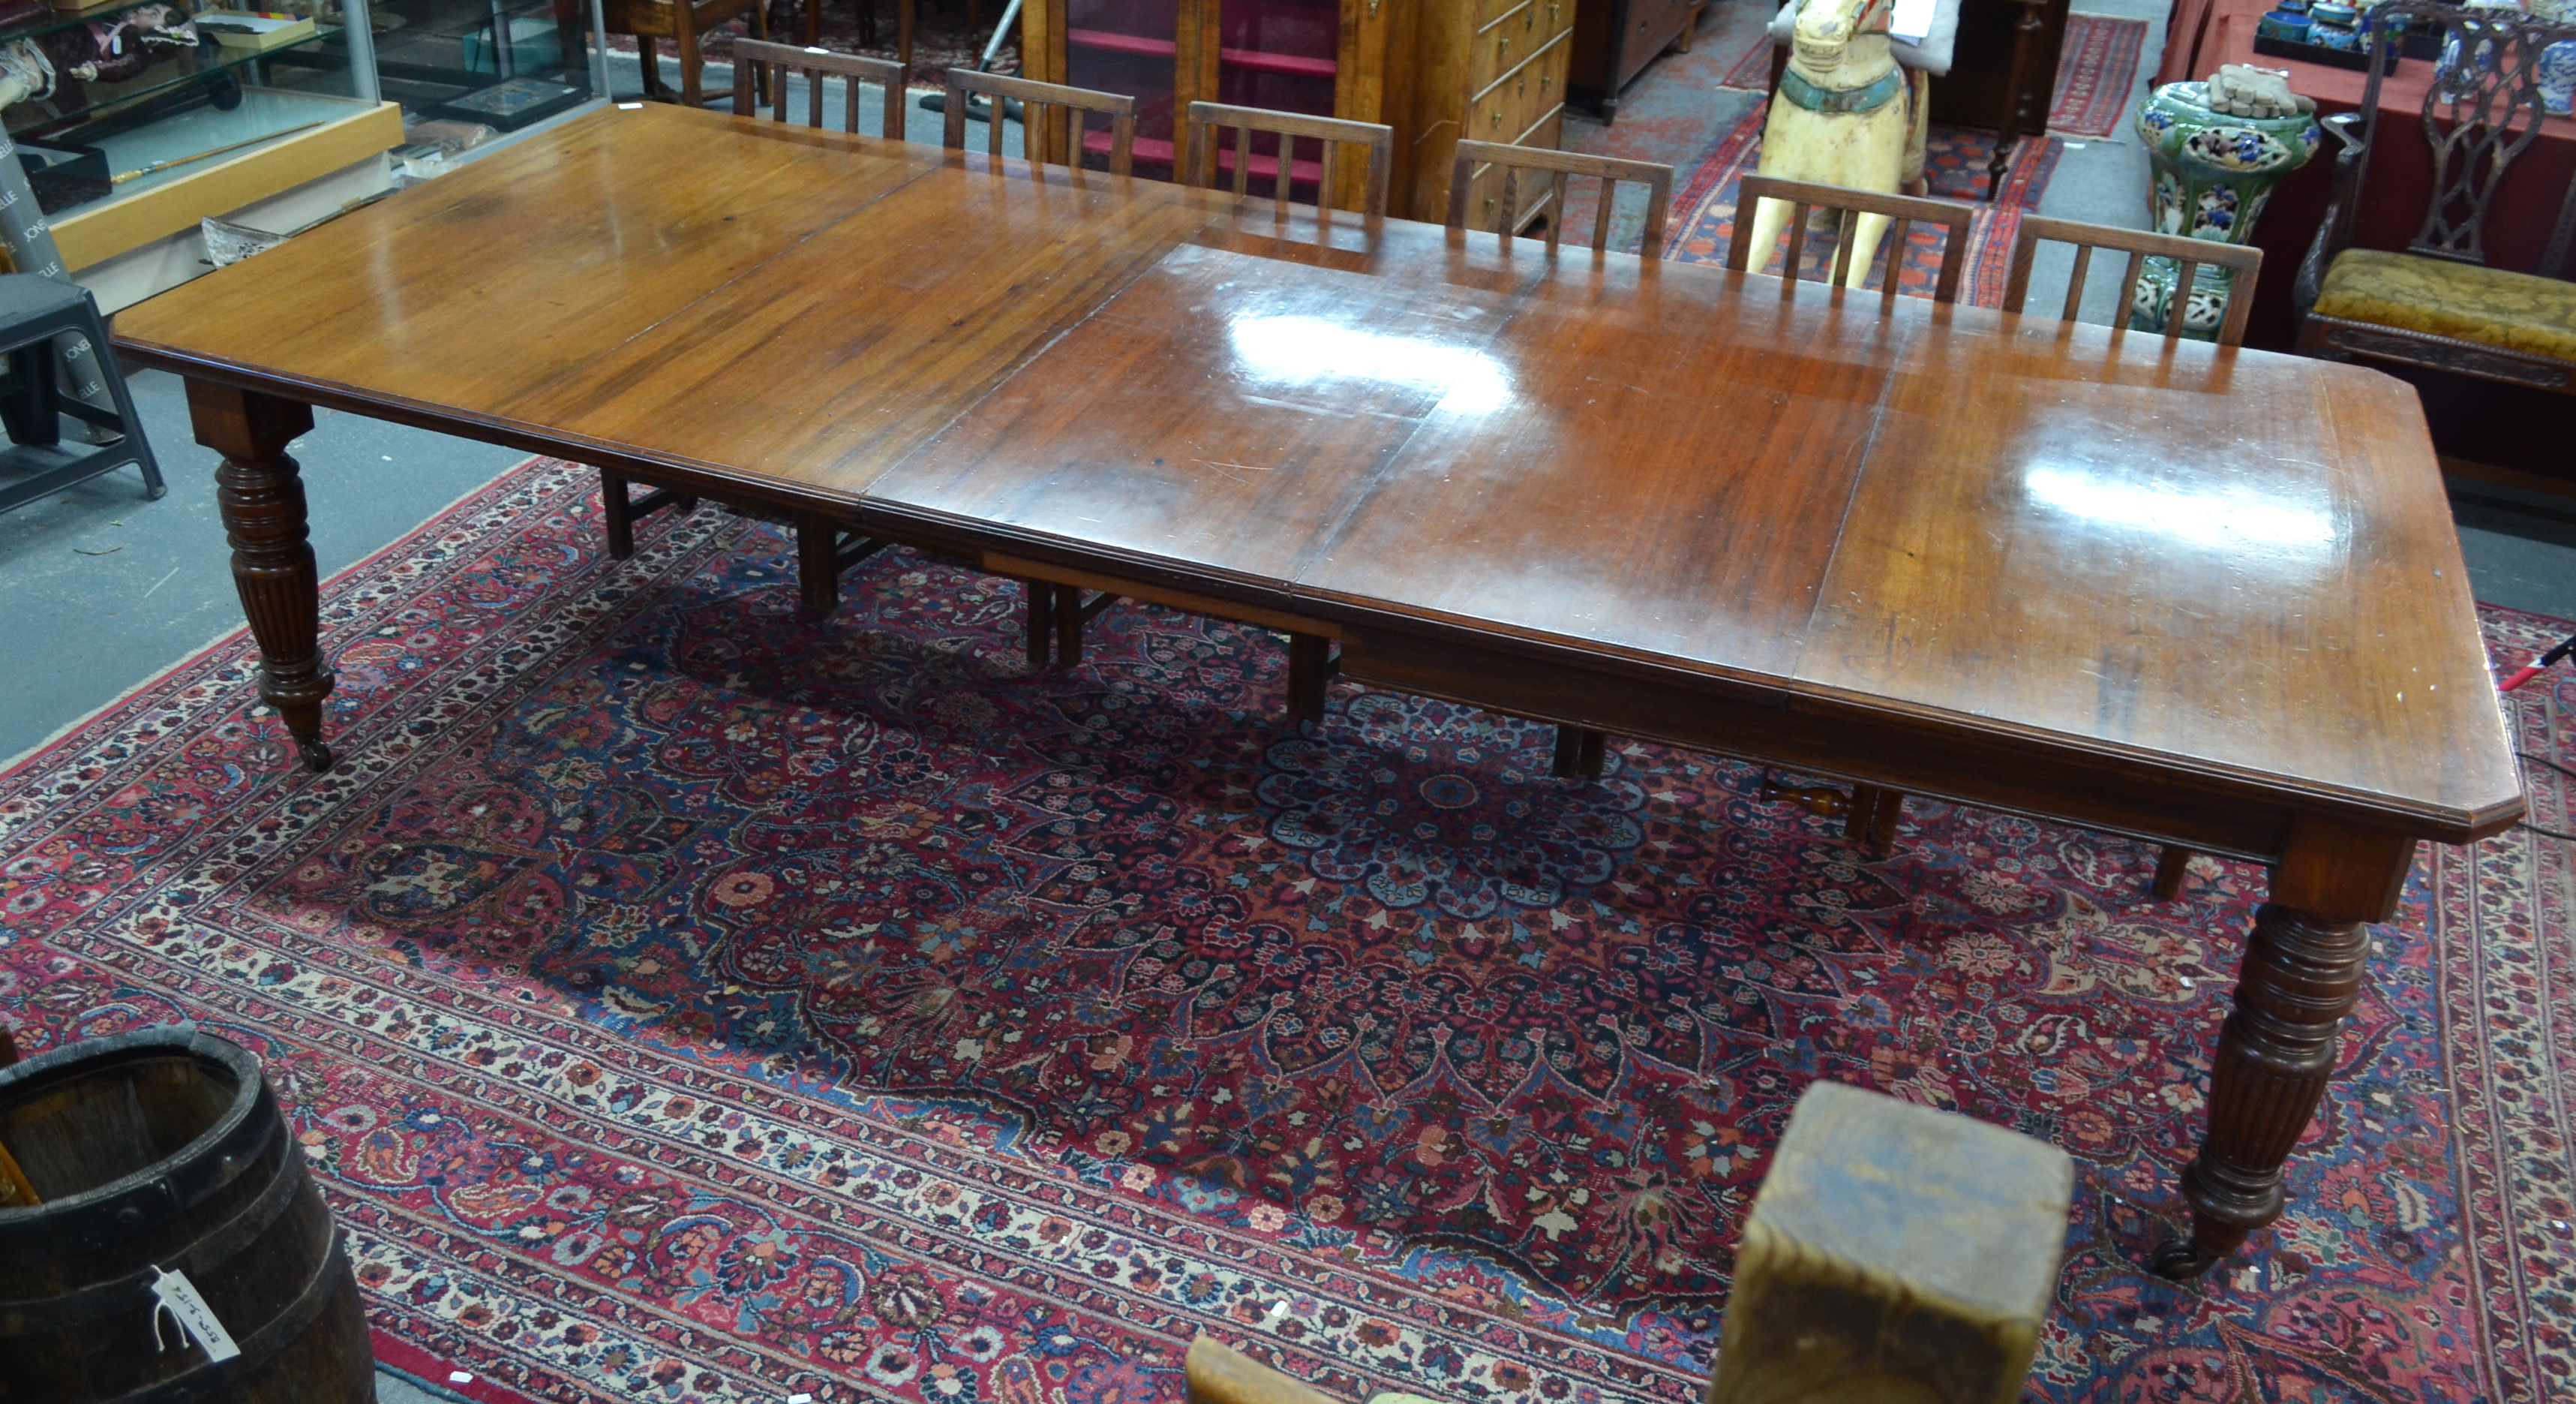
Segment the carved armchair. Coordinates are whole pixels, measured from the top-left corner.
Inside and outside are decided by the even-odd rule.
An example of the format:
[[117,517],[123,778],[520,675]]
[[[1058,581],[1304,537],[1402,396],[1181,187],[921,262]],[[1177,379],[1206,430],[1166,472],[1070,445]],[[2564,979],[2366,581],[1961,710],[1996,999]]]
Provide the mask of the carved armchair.
[[[2327,215],[2301,264],[2294,289],[2299,351],[2310,355],[2395,361],[2576,394],[2576,283],[2568,282],[2571,233],[2576,233],[2576,180],[2561,195],[2553,232],[2537,267],[2528,273],[2490,267],[2484,247],[2485,223],[2500,177],[2538,134],[2545,112],[2538,82],[2541,53],[2553,43],[2576,39],[2576,25],[2551,23],[2509,8],[2456,8],[2426,0],[2386,0],[2373,11],[2374,55],[2360,109],[2324,120],[2342,144]],[[2351,234],[2375,145],[2401,137],[2400,128],[2382,123],[2379,96],[2385,52],[2398,41],[2390,19],[2403,14],[2413,27],[2448,28],[2451,37],[2420,117],[2433,157],[2432,198],[2418,233],[2403,253],[2351,248]]]

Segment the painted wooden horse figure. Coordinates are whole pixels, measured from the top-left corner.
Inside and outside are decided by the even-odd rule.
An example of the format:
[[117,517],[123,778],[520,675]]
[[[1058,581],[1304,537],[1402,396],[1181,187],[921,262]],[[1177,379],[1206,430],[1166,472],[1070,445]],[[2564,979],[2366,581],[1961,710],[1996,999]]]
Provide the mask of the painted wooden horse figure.
[[[1758,167],[1762,175],[1892,193],[1920,193],[1923,187],[1929,75],[1900,68],[1892,54],[1889,33],[1890,0],[1802,0],[1797,9],[1789,58],[1768,111]],[[1863,213],[1855,226],[1856,250],[1846,273],[1847,286],[1862,286],[1890,218]],[[1761,199],[1754,214],[1753,243],[1758,266],[1777,242],[1793,207],[1781,200]]]

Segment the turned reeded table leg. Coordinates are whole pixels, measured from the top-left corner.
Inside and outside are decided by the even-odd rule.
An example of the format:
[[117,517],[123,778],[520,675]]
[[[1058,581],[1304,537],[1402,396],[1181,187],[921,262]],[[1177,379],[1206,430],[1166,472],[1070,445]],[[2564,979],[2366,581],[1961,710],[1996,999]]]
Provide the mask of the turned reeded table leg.
[[2343,1020],[2358,998],[2366,973],[2367,923],[2391,916],[2416,847],[2413,838],[2302,822],[2274,878],[2271,902],[2261,907],[2244,956],[2233,1009],[2223,1027],[2212,1073],[2208,1133],[2180,1183],[2193,1214],[2192,1236],[2160,1246],[2154,1267],[2167,1277],[2197,1277],[2282,1214],[2285,1200],[2283,1166],[2310,1122],[2335,1065]]
[[196,440],[224,455],[216,475],[219,506],[233,551],[232,570],[244,610],[261,654],[259,686],[263,699],[277,710],[295,740],[304,764],[315,772],[328,771],[334,758],[321,737],[322,706],[335,681],[318,648],[318,595],[315,559],[308,542],[307,509],[297,464],[284,449],[313,425],[308,405],[191,378],[187,391]]

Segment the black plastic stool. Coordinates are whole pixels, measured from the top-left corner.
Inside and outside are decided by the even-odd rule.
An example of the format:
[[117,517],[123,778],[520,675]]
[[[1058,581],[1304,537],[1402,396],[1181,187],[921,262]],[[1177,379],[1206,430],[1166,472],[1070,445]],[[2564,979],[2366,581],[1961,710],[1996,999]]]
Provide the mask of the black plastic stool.
[[[88,290],[36,274],[0,275],[0,352],[6,353],[10,384],[0,392],[0,424],[13,444],[52,447],[60,442],[59,416],[67,414],[86,423],[122,433],[122,440],[85,454],[71,462],[0,486],[0,511],[6,511],[131,463],[141,468],[148,500],[164,497],[167,488],[146,443],[123,378],[116,365],[104,323]],[[68,334],[86,339],[116,408],[112,414],[59,392],[53,339]]]

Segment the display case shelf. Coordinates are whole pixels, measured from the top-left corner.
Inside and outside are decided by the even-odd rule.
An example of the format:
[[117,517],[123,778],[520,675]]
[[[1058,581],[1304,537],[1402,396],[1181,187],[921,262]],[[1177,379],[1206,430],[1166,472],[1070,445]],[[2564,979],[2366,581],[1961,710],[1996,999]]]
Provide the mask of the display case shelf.
[[300,50],[313,49],[342,31],[336,26],[318,29],[312,39],[266,52],[202,44],[172,64],[174,71],[155,75],[158,64],[144,73],[153,80],[136,87],[132,84],[98,85],[109,90],[99,100],[53,118],[11,130],[15,138],[41,141],[89,124],[109,122],[163,98],[186,93],[192,85],[201,85],[226,75],[239,75],[254,65]]
[[[123,0],[80,13],[47,10],[39,17],[0,26],[0,46],[21,39],[35,38],[110,18],[152,4],[171,3],[171,0]],[[186,10],[185,4],[176,7]]]
[[1220,64],[1231,67],[1331,81],[1338,75],[1338,65],[1335,59],[1290,53],[1236,48],[1219,48]]

